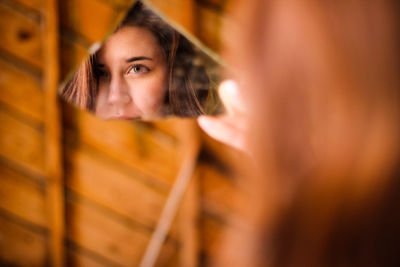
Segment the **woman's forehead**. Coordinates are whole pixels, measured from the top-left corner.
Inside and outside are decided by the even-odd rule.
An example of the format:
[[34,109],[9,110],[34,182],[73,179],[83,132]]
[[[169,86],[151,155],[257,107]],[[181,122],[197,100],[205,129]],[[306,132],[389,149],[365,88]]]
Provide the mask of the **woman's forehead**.
[[148,30],[141,27],[127,26],[120,29],[109,37],[99,51],[98,56],[98,60],[102,63],[106,63],[116,62],[134,57],[147,57],[151,58],[155,61],[162,59],[162,50],[155,36]]

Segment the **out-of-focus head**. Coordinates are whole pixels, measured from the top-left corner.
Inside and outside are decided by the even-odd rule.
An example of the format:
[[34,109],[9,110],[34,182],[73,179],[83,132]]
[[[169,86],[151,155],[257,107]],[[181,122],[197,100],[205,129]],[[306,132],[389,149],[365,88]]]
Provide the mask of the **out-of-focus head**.
[[[399,190],[397,167],[399,162],[399,71],[399,9],[396,1],[241,1],[237,0],[232,3],[232,15],[226,28],[225,59],[234,68],[243,93],[249,103],[250,125],[248,140],[253,146],[253,154],[259,168],[258,175],[248,180],[255,195],[248,206],[248,214],[252,209],[255,220],[254,225],[265,225],[264,229],[258,228],[252,240],[255,247],[253,256],[262,262],[261,266],[292,266],[361,265],[392,266],[393,260],[398,260],[393,251],[395,245],[393,241],[400,236],[400,219],[389,200],[396,201]],[[394,239],[385,240],[384,236],[390,236],[390,230]],[[264,208],[254,208],[256,202]],[[382,241],[380,249],[374,246]],[[232,255],[237,258],[245,255]],[[385,229],[385,223],[391,226]]]

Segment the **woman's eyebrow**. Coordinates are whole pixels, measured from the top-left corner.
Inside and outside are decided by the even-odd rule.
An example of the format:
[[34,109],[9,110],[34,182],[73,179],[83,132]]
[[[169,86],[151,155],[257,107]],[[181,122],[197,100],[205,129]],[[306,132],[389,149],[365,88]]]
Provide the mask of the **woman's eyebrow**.
[[126,60],[127,63],[134,62],[132,61],[145,60],[154,60],[151,58],[143,56],[138,56],[140,57],[133,57]]

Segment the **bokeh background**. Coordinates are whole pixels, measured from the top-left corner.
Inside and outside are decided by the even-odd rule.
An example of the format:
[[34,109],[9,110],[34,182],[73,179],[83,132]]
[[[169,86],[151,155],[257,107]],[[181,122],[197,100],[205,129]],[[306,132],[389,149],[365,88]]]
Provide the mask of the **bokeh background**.
[[[234,213],[233,196],[238,194],[233,173],[229,165],[231,158],[237,156],[237,152],[208,138],[199,130],[194,121],[184,123],[177,119],[152,123],[134,122],[105,122],[60,101],[56,93],[57,87],[87,54],[89,47],[109,33],[123,12],[132,4],[132,0],[0,0],[0,165],[0,266],[135,266],[139,263],[153,232],[172,185],[186,155],[186,147],[192,142],[198,142],[200,146],[193,177],[157,262],[157,266],[206,266],[213,262],[229,217]],[[221,46],[221,28],[227,4],[226,0],[151,0],[150,3],[217,53]]]

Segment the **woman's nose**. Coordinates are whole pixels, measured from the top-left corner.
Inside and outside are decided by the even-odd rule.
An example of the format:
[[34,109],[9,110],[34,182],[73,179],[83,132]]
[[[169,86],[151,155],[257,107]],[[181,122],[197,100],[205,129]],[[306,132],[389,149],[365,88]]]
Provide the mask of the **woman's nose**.
[[108,96],[108,100],[109,104],[118,105],[123,105],[127,104],[132,101],[131,100],[131,96],[130,96],[128,88],[123,78],[121,77],[115,76],[117,77],[112,77],[110,83],[110,88]]

